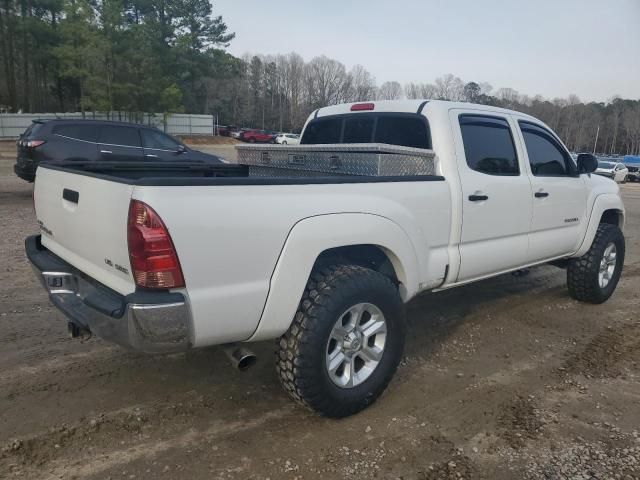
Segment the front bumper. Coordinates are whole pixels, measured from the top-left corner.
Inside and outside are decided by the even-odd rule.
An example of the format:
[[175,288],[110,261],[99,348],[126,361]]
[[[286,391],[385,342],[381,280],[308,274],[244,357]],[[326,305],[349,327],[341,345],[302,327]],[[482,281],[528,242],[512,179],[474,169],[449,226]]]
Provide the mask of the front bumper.
[[90,278],[42,246],[40,234],[28,237],[25,241],[26,253],[38,278],[49,295],[50,301],[67,316],[70,322],[81,329],[90,331],[101,338],[135,350],[148,353],[175,352],[187,350],[192,346],[191,316],[186,299],[181,293],[142,291],[123,296]]

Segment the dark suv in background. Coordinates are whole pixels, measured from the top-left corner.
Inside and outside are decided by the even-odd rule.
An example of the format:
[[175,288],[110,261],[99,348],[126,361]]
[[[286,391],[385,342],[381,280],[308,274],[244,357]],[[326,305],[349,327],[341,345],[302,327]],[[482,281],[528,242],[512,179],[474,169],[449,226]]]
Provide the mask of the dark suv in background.
[[41,162],[77,160],[88,161],[130,161],[135,162],[150,161],[188,161],[212,163],[224,163],[220,157],[191,149],[172,137],[155,128],[137,124],[109,121],[55,119],[55,120],[35,120],[21,136],[17,144],[17,161],[13,169],[19,177],[30,182],[34,181],[37,165]]

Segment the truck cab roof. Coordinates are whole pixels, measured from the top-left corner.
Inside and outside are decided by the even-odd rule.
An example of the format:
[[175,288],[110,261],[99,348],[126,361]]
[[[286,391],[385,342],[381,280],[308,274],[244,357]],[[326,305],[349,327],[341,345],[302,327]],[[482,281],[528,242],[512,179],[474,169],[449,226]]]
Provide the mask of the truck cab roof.
[[[485,112],[492,112],[498,114],[515,114],[521,117],[526,117],[536,122],[540,121],[526,114],[512,110],[486,105],[463,102],[457,102],[441,100],[415,99],[409,99],[405,100],[381,100],[362,102],[355,102],[329,106],[318,109],[311,114],[310,118],[316,118],[333,115],[354,113],[352,114],[364,113],[373,111],[378,112],[423,113],[434,112],[435,113],[457,108],[472,109],[476,108]],[[352,111],[352,106],[366,103],[370,103],[374,105],[373,109],[357,111]]]

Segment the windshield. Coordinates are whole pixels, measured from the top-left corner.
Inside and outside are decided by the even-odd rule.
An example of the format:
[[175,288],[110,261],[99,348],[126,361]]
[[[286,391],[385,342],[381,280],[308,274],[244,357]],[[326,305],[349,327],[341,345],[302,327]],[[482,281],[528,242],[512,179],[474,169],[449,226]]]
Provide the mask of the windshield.
[[601,168],[606,169],[610,169],[614,168],[615,164],[611,162],[607,162],[599,161],[598,163],[598,167]]

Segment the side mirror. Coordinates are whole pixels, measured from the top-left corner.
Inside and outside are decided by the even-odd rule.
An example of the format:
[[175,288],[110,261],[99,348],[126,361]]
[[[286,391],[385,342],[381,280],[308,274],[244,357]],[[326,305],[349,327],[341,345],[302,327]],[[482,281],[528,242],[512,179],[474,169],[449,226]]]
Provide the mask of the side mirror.
[[583,153],[578,155],[577,160],[577,166],[579,174],[594,172],[598,167],[598,162],[596,157],[593,154]]
[[177,149],[177,154],[181,154],[186,152],[187,150],[187,149],[184,145],[180,144]]

